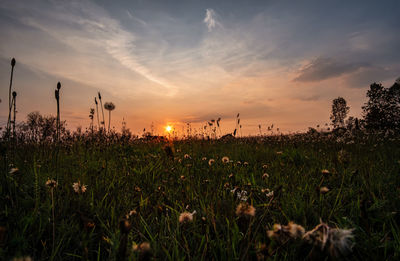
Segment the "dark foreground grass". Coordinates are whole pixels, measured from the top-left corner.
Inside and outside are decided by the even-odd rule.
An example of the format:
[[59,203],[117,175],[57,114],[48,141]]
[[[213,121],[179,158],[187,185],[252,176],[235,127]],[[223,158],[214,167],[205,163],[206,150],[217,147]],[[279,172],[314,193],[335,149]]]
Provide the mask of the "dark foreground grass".
[[[253,138],[228,141],[180,141],[173,144],[174,158],[168,157],[164,149],[165,144],[152,142],[102,143],[85,139],[59,145],[26,145],[10,146],[2,143],[0,215],[0,260],[8,260],[20,256],[30,256],[36,260],[113,260],[120,258],[121,244],[127,243],[128,259],[144,258],[132,249],[133,245],[150,242],[152,258],[160,260],[232,260],[247,259],[296,260],[310,258],[311,247],[298,240],[278,244],[269,239],[266,232],[276,223],[286,224],[291,220],[309,230],[322,220],[332,227],[355,228],[353,253],[347,259],[366,260],[399,259],[400,255],[399,211],[400,207],[400,143],[398,139],[361,138],[350,142],[337,142],[336,138],[297,136],[295,137]],[[236,194],[241,191],[247,191],[248,203],[256,207],[256,215],[248,219],[238,218],[234,212],[240,201]],[[118,223],[130,212],[130,229],[125,243]],[[52,214],[51,190],[45,184],[48,178],[57,180],[58,185],[54,190],[54,221]],[[178,217],[184,211],[195,212],[193,222],[179,224]],[[72,184],[78,181],[88,186],[85,193],[75,193]],[[322,186],[330,189],[325,195],[318,192]],[[229,157],[230,163],[222,163],[223,156]],[[210,159],[216,160],[213,164],[209,164]],[[55,229],[53,243],[53,220]],[[329,173],[321,173],[325,168]],[[19,169],[10,173],[14,167]]]

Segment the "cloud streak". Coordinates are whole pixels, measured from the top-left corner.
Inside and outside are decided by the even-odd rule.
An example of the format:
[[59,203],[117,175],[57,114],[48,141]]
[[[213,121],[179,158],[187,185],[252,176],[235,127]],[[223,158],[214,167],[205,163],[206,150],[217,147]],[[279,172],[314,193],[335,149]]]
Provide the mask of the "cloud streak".
[[218,22],[217,23],[216,16],[216,12],[212,9],[207,8],[205,17],[203,21],[206,25],[207,27],[209,32],[211,32],[216,26]]

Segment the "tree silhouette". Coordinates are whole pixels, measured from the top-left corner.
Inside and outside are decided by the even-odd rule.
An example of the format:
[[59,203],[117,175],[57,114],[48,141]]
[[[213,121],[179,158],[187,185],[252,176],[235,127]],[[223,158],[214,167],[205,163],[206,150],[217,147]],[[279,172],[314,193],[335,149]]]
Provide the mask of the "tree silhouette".
[[370,85],[370,89],[367,91],[368,102],[362,107],[366,128],[369,129],[382,130],[389,129],[396,130],[400,129],[400,84],[398,78],[391,88],[386,88],[380,84],[374,83]]
[[339,127],[344,127],[344,121],[347,116],[348,113],[350,108],[347,105],[347,104],[346,100],[342,97],[338,97],[332,101],[332,109],[330,118],[332,122],[332,124],[334,128],[335,129]]

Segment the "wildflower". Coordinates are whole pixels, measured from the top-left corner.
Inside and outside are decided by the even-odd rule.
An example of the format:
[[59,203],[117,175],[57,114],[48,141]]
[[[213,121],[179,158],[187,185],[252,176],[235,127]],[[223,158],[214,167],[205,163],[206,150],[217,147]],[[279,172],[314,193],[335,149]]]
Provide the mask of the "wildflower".
[[247,202],[243,202],[239,204],[236,209],[236,215],[239,217],[243,217],[247,218],[254,217],[255,215],[256,210],[251,204],[250,206]]
[[244,166],[248,166],[250,164],[248,162],[244,162],[243,164]]
[[189,154],[185,154],[184,157],[184,159],[191,159],[190,155]]
[[229,163],[229,158],[226,156],[225,155],[222,159],[222,162],[226,164],[227,163]]
[[207,159],[208,158],[204,157],[203,156],[202,161],[206,161]]
[[193,221],[193,215],[196,214],[196,211],[194,211],[191,213],[186,211],[182,213],[181,213],[179,217],[179,223],[183,224],[188,223]]
[[19,169],[17,168],[11,168],[11,171],[10,169],[9,174],[14,174],[19,172]]
[[268,168],[268,165],[265,164],[261,167],[264,169]]
[[274,195],[274,191],[271,191],[265,195],[268,197],[273,197]]
[[324,186],[325,187],[321,187],[320,190],[320,192],[321,194],[325,194],[330,191],[329,188],[328,188]]
[[261,192],[264,193],[268,193],[271,191],[267,188],[265,189],[261,189]]
[[85,185],[81,184],[79,180],[78,181],[78,182],[73,183],[73,185],[72,186],[75,192],[76,193],[81,194],[85,193],[87,189],[87,185]]
[[237,198],[242,201],[247,201],[248,197],[247,196],[247,191],[243,191],[245,190],[238,192],[237,194]]
[[216,161],[214,159],[210,159],[208,162],[209,166],[210,166]]
[[234,174],[232,173],[227,177],[229,178],[233,178],[234,176]]
[[330,174],[329,170],[325,169],[324,169],[320,172],[323,174]]
[[269,178],[269,174],[268,173],[264,173],[262,177],[262,179],[264,179]]
[[48,178],[48,179],[45,184],[46,186],[50,188],[54,188],[57,187],[58,184],[55,180],[51,179]]
[[181,180],[185,180],[185,176],[183,175],[181,175],[180,178]]
[[277,151],[276,154],[278,155],[282,155],[284,153],[281,151]]
[[241,161],[237,161],[236,165],[237,163],[237,165],[241,165]]
[[136,210],[133,210],[129,211],[129,212],[127,216],[129,217],[137,214],[137,211]]

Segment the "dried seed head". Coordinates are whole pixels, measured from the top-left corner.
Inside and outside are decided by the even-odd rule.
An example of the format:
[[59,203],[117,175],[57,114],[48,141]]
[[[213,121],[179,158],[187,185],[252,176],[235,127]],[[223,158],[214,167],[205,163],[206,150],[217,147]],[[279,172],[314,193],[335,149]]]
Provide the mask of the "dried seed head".
[[322,222],[313,229],[304,234],[303,239],[310,244],[312,244],[318,247],[322,250],[324,249],[329,237],[329,230],[330,230],[329,226],[321,221]]
[[11,168],[11,171],[10,169],[9,174],[15,174],[19,172],[19,169],[17,168]]
[[15,98],[17,95],[16,91],[13,91],[12,94],[13,97]]
[[210,166],[216,161],[214,159],[210,159],[208,162],[209,166]]
[[183,224],[188,223],[193,221],[193,215],[197,212],[195,211],[191,213],[186,211],[182,213],[181,213],[179,217],[179,223]]
[[57,84],[57,88],[59,91],[61,87],[61,83],[59,81]]
[[131,229],[131,225],[129,221],[130,220],[124,219],[122,219],[119,224],[121,233],[125,234],[129,233],[129,232]]
[[320,194],[325,194],[329,192],[330,191],[329,188],[328,188],[324,186],[325,187],[321,187],[320,190]]
[[324,169],[320,172],[323,174],[330,174],[329,170],[325,169]]
[[57,187],[58,183],[54,180],[52,179],[48,179],[45,184],[48,188],[53,188]]
[[239,204],[236,209],[236,214],[239,218],[240,217],[250,218],[255,216],[256,210],[253,206],[248,204],[249,203],[243,202]]
[[15,58],[12,58],[11,62],[11,66],[14,67],[16,63],[16,62]]
[[226,156],[225,155],[222,159],[222,162],[226,164],[227,163],[229,163],[229,158]]

